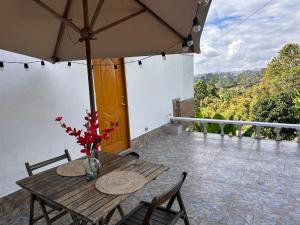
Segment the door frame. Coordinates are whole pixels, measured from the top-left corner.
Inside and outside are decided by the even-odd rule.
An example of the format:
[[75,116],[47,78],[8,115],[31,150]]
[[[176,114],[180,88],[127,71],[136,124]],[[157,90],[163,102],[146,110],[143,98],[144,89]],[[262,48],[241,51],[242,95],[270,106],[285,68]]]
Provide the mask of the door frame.
[[[125,62],[124,58],[120,58],[121,62],[121,67],[123,72],[122,75],[122,82],[124,82],[124,93],[126,100],[126,121],[128,125],[127,127],[128,139],[128,148],[131,148],[131,137],[130,128],[129,111],[128,95],[127,92],[127,84],[126,73]],[[126,150],[125,148],[123,151]]]

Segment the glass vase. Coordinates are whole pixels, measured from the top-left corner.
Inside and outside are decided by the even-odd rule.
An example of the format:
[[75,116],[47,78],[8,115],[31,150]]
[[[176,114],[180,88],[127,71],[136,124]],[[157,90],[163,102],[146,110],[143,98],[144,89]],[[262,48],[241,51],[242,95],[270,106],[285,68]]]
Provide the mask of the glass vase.
[[87,157],[85,165],[86,175],[86,179],[88,180],[92,180],[96,178],[97,178],[98,172],[99,172],[100,164],[99,160],[96,158],[94,154],[90,155],[92,156]]

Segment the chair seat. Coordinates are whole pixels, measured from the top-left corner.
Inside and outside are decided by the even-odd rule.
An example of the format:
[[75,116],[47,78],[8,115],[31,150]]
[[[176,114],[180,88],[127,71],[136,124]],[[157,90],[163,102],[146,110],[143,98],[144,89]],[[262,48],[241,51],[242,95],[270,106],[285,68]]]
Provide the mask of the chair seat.
[[[152,225],[165,225],[172,224],[172,222],[177,220],[178,218],[182,216],[182,212],[177,212],[173,210],[169,209],[167,209],[164,207],[159,207],[154,210],[150,220]],[[142,225],[146,214],[149,208],[150,204],[151,203],[145,202],[141,202],[137,207],[130,212],[127,216],[117,223],[117,225]]]

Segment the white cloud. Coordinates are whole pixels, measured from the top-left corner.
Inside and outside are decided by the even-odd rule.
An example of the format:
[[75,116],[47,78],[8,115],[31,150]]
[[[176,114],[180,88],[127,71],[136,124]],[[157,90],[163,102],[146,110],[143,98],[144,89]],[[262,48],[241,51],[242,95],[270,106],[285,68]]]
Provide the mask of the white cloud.
[[205,56],[206,57],[214,57],[220,55],[220,54],[217,50],[212,47],[208,45],[203,45],[203,47],[201,49],[201,54]]
[[218,71],[229,71],[239,69],[248,69],[265,67],[268,61],[275,56],[281,47],[288,43],[300,43],[300,7],[299,0],[281,1],[273,1],[266,7],[237,27],[232,29],[239,22],[256,10],[264,5],[268,1],[257,0],[247,1],[233,0],[225,2],[221,0],[213,0],[210,9],[201,40],[201,48],[202,54],[195,56],[195,73],[200,73]]
[[239,57],[242,53],[242,44],[245,43],[241,40],[236,40],[232,42],[228,47],[228,51],[226,57],[227,60],[233,59]]

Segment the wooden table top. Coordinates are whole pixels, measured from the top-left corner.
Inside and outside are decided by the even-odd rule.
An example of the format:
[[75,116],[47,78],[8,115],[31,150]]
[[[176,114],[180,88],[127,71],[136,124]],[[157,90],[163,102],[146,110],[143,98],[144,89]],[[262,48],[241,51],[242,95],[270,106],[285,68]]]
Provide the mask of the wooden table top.
[[[87,181],[84,176],[78,177],[65,177],[61,176],[56,173],[56,167],[26,178],[16,182],[18,185],[48,202],[59,207],[61,207],[73,214],[89,222],[96,223],[106,216],[108,212],[109,212],[124,200],[132,194],[120,195],[111,195],[100,192],[95,187],[96,179],[92,181]],[[123,170],[139,172],[145,176],[147,180],[147,183],[154,179],[164,172],[169,168],[165,166],[126,156],[122,156],[108,153],[100,152],[98,158],[101,164],[99,177],[104,175],[112,171]]]

